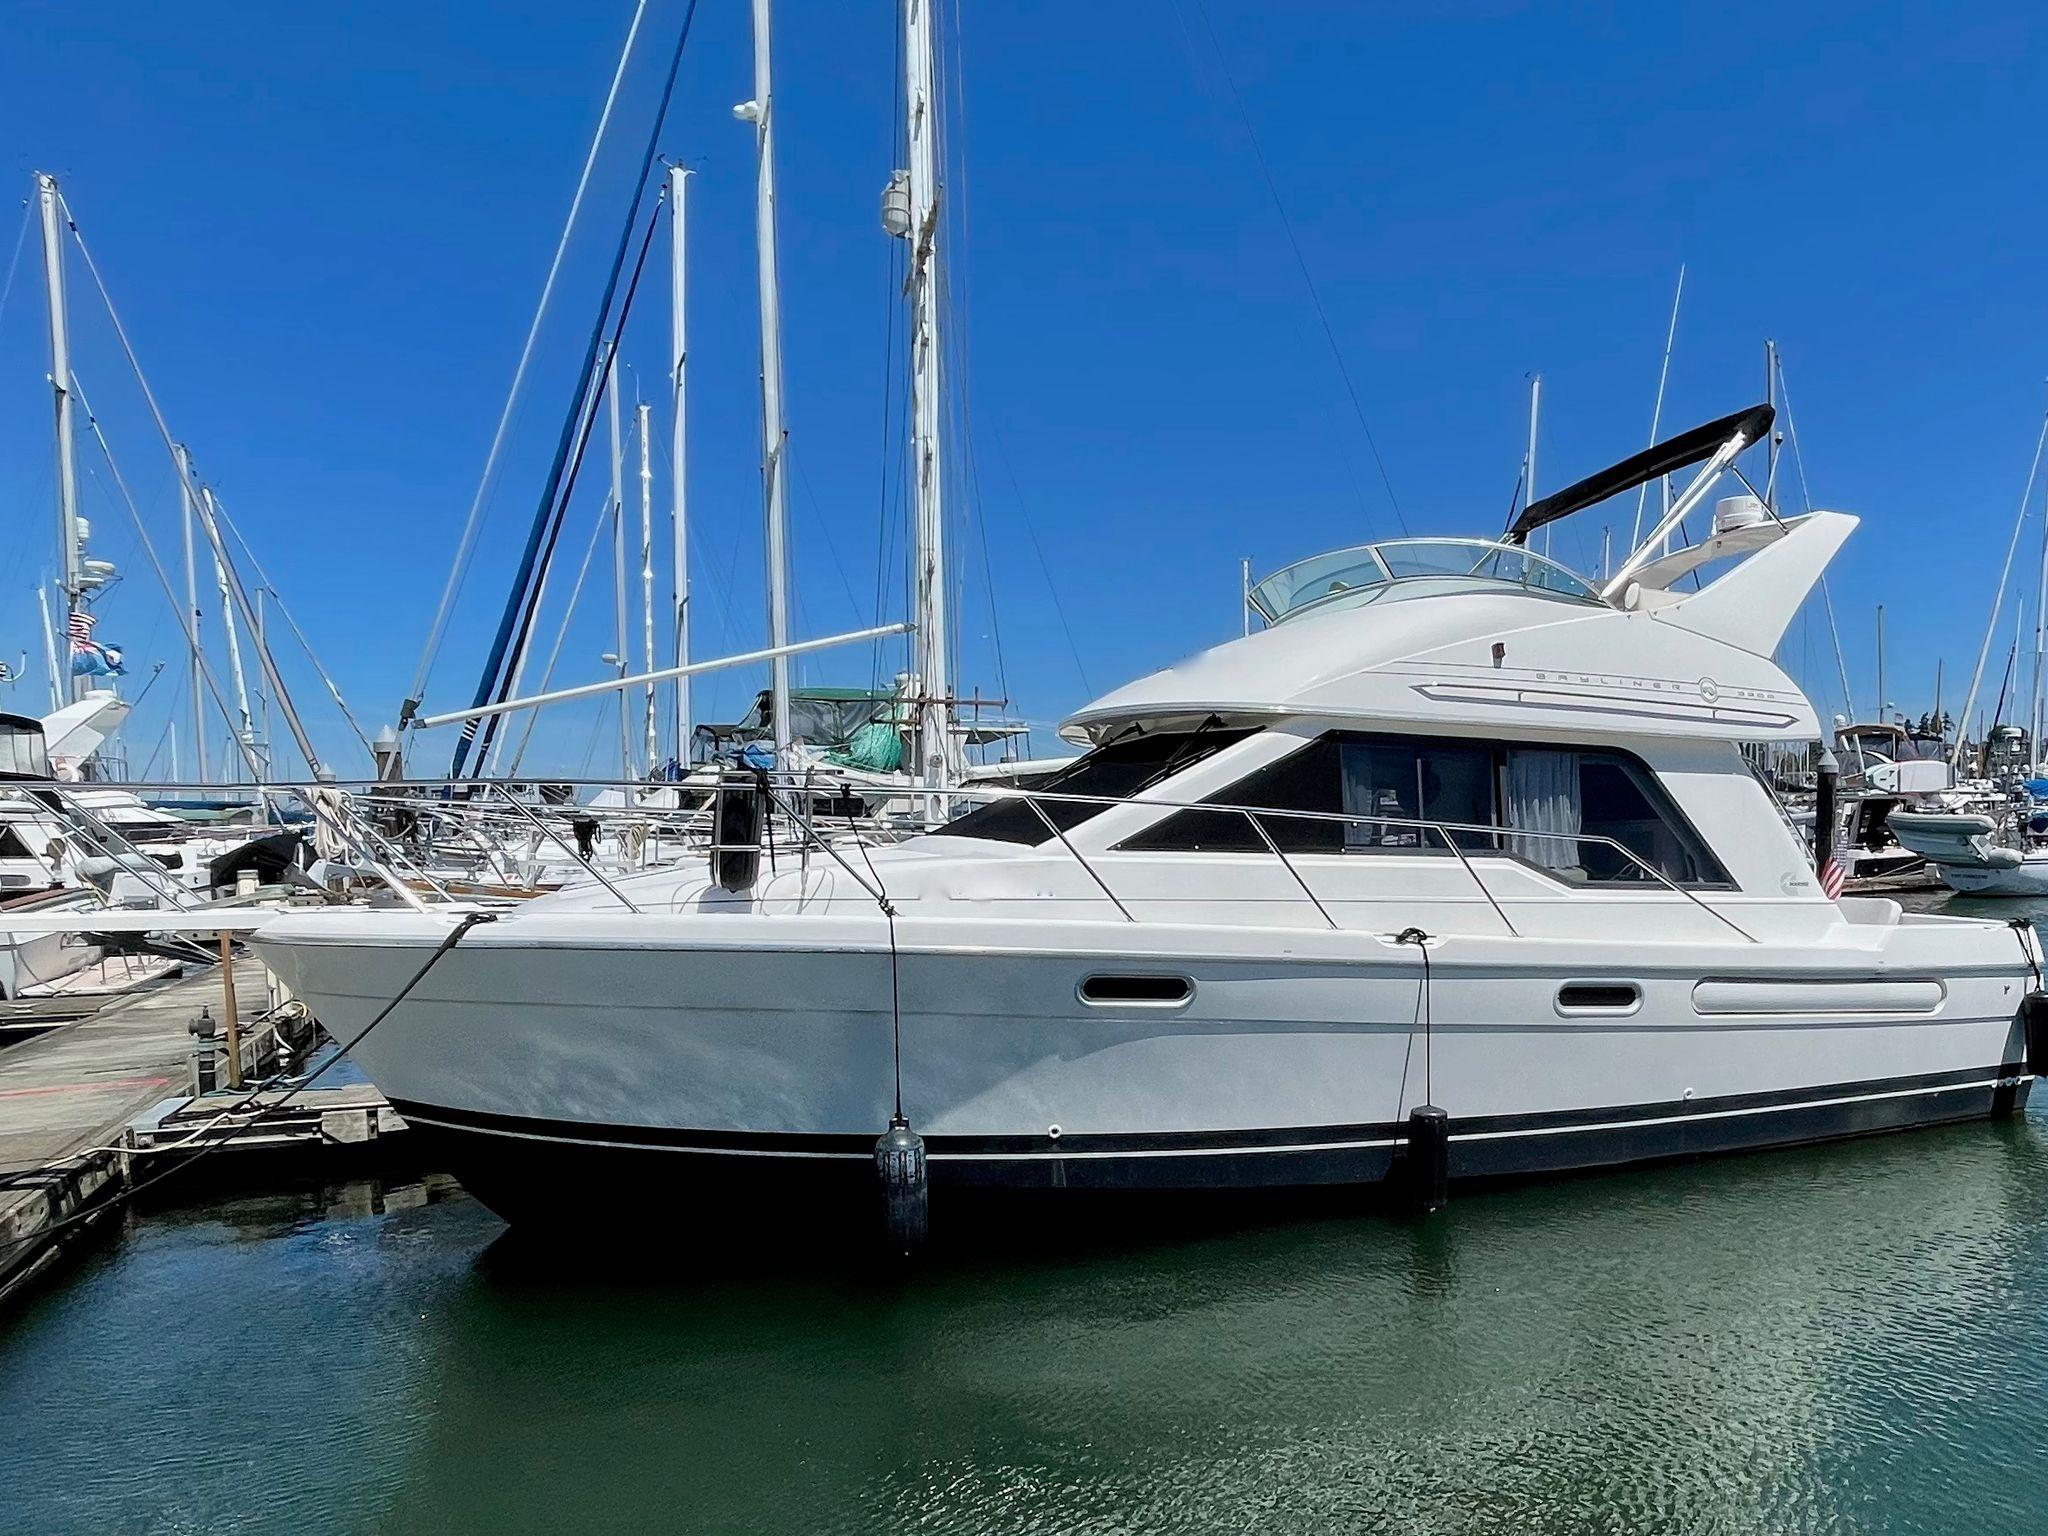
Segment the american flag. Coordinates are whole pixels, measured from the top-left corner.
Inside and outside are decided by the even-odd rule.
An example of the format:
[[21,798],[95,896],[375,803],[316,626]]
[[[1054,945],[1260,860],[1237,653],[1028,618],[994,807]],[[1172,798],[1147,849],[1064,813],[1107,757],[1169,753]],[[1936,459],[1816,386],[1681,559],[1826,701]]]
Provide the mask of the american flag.
[[77,609],[70,613],[68,625],[70,639],[77,645],[90,644],[96,621],[95,616],[82,609]]
[[1819,880],[1825,896],[1831,901],[1838,900],[1842,894],[1844,883],[1844,868],[1840,855],[1839,845],[1830,846],[1819,872]]

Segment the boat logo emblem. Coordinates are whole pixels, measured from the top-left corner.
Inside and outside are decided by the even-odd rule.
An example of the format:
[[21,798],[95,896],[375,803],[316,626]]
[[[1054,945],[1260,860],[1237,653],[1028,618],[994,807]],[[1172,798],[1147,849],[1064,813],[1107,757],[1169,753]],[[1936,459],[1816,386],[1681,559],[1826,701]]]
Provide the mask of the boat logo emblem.
[[1718,701],[1720,694],[1719,686],[1712,677],[1702,677],[1698,683],[1700,697],[1706,703],[1711,705]]

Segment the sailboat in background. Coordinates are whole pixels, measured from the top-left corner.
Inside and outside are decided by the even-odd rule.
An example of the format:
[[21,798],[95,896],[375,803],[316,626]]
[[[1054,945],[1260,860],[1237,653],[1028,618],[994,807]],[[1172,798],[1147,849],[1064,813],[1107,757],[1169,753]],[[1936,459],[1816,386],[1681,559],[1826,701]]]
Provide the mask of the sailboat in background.
[[[1980,751],[1979,771],[1988,782],[1980,803],[1961,808],[1902,809],[1892,812],[1888,823],[1901,845],[1926,858],[1944,884],[1959,892],[1979,896],[2035,897],[2048,895],[2048,785],[2040,750],[2044,696],[2044,653],[2048,647],[2048,505],[2044,507],[2036,607],[2031,691],[2024,727],[2001,724],[2005,688]],[[2026,490],[2022,496],[1998,589],[2001,600],[2048,441],[2048,418],[2044,420]],[[1994,602],[1977,668],[1979,680],[1999,615],[1999,601]],[[2019,657],[2023,618],[2018,622],[2006,674],[2010,680]],[[1951,765],[1961,763],[1963,749],[1959,740]],[[1977,688],[1963,710],[1966,720]]]
[[[416,692],[401,711],[400,730],[461,724],[449,778],[496,770],[506,714],[615,693],[619,698],[621,783],[585,803],[609,814],[619,842],[636,841],[635,868],[698,846],[706,829],[699,815],[728,771],[773,771],[791,780],[791,801],[837,819],[847,815],[923,826],[942,819],[962,784],[1012,766],[970,764],[970,748],[994,748],[1010,759],[1029,728],[983,712],[996,702],[961,695],[954,682],[951,568],[946,549],[948,461],[942,426],[940,130],[932,7],[921,2],[904,7],[903,106],[908,164],[892,173],[883,196],[882,225],[906,250],[909,345],[908,475],[914,506],[909,620],[809,642],[790,637],[785,423],[775,199],[774,112],[768,6],[754,6],[754,95],[734,110],[756,137],[756,240],[760,308],[762,473],[768,645],[758,651],[711,661],[690,660],[684,482],[684,172],[670,170],[665,191],[672,222],[674,667],[656,667],[650,642],[645,671],[629,676],[622,478],[616,441],[611,499],[618,640],[606,659],[618,675],[600,682],[551,690],[551,660],[538,692],[519,697],[566,505],[602,396],[617,404],[614,359],[627,308],[613,315],[608,296],[527,544],[470,707],[422,714]],[[908,632],[910,663],[887,688],[802,688],[792,681],[790,661],[800,654]],[[692,725],[688,694],[691,678],[722,666],[763,664],[772,676],[746,717],[730,724]],[[642,458],[641,564],[645,639],[652,640],[651,472],[644,463],[649,417],[644,405],[636,411]],[[656,765],[654,688],[672,681],[678,689],[674,754],[666,765]],[[639,690],[648,727],[640,763],[627,725],[628,695]]]

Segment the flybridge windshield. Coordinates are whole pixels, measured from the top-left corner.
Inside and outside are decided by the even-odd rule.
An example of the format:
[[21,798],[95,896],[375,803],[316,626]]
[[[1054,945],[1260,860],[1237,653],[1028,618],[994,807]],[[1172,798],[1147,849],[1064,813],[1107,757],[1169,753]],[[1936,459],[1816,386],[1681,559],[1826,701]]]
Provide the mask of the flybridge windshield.
[[0,719],[0,777],[25,778],[48,778],[49,772],[44,736],[39,723]]
[[1421,539],[1383,542],[1316,556],[1289,566],[1255,585],[1249,600],[1269,624],[1359,593],[1377,596],[1408,580],[1430,579],[1434,590],[1443,590],[1446,582],[1469,583],[1473,589],[1509,586],[1544,596],[1599,603],[1596,589],[1574,572],[1526,549],[1479,540]]

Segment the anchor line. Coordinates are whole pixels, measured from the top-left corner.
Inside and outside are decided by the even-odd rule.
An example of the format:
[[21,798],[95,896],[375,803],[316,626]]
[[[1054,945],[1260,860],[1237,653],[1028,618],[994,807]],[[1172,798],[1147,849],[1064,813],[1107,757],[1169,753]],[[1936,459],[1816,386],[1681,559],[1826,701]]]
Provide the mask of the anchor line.
[[[468,932],[480,924],[496,920],[493,912],[474,912],[464,915],[395,996],[365,1026],[324,1063],[295,1084],[279,1099],[268,1105],[255,1105],[255,1100],[285,1076],[279,1072],[255,1088],[240,1103],[224,1110],[221,1118],[254,1107],[254,1114],[221,1137],[139,1183],[131,1184],[106,1201],[92,1205],[37,1230],[0,1244],[0,1253],[38,1243],[69,1228],[83,1224],[132,1201],[146,1191],[235,1141],[245,1132],[281,1110],[382,1024]],[[66,1158],[35,1168],[20,1170],[0,1181],[0,1188],[18,1186],[55,1174],[73,1159]]]

